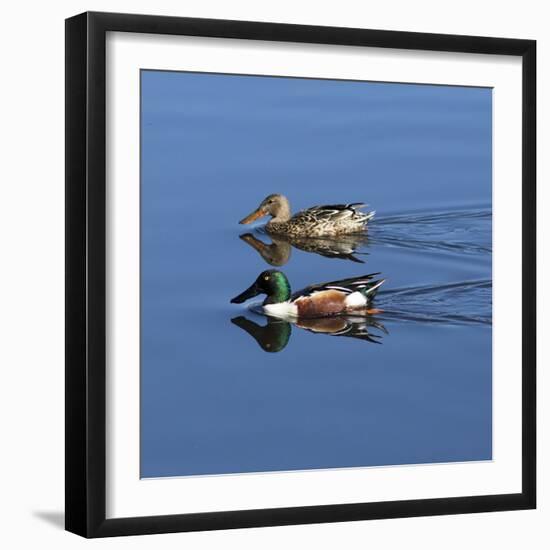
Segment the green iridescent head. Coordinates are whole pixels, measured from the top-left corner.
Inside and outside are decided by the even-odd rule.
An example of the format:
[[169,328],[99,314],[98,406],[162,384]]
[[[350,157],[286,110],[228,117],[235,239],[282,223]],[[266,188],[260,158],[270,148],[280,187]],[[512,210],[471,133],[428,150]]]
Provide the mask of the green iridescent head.
[[241,303],[251,298],[260,294],[266,294],[267,296],[263,303],[264,305],[284,302],[290,299],[291,295],[290,285],[284,273],[277,270],[266,270],[260,274],[254,283],[242,293],[231,300],[231,303]]

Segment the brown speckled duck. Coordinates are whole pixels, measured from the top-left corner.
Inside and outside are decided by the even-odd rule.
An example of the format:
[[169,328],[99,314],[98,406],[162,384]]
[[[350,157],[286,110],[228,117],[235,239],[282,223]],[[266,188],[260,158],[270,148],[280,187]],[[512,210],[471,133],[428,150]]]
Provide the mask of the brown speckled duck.
[[256,210],[243,219],[239,223],[248,224],[264,216],[272,216],[265,227],[269,234],[283,234],[291,236],[330,236],[363,232],[366,228],[367,224],[374,216],[375,211],[364,213],[359,210],[367,205],[360,203],[355,203],[315,206],[299,212],[292,217],[288,199],[284,196],[279,194],[272,194],[265,198]]

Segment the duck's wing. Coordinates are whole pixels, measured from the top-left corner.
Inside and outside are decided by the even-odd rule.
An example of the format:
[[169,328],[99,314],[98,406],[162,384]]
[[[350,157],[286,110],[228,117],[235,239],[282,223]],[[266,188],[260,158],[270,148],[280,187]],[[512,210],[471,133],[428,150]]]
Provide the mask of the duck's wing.
[[359,211],[367,206],[365,203],[351,203],[347,204],[320,205],[311,207],[296,214],[293,218],[308,221],[342,221],[354,219],[359,219],[363,221],[371,219],[375,213],[374,211],[367,213]]
[[291,298],[293,300],[303,296],[308,296],[316,292],[328,290],[335,290],[340,291],[346,294],[350,294],[358,291],[373,296],[373,294],[384,281],[383,279],[379,280],[374,280],[374,278],[382,273],[377,272],[358,277],[350,278],[312,285],[305,288],[294,293]]

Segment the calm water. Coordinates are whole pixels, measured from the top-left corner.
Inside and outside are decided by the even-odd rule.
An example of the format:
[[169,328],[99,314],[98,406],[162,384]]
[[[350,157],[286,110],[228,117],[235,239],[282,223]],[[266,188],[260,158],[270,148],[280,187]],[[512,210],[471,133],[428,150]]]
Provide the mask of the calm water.
[[[158,72],[142,72],[141,475],[145,477],[480,460],[492,458],[491,303],[491,90],[487,89]],[[231,305],[228,300],[246,288],[261,271],[275,265],[286,273],[294,290],[315,283],[380,271],[387,280],[375,303],[385,311],[369,324],[360,319],[349,320],[341,337],[267,320],[251,304]],[[237,221],[253,210],[267,194],[276,192],[288,195],[293,211],[317,204],[365,201],[378,212],[367,237],[343,242],[316,243],[310,251],[270,239],[261,226],[238,226]]]

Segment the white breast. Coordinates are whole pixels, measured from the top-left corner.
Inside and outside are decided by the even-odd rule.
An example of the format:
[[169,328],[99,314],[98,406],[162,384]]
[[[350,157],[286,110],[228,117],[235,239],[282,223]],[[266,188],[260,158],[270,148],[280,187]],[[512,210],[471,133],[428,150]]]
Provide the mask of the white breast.
[[297,306],[287,301],[288,302],[284,302],[272,304],[267,304],[263,306],[264,311],[268,314],[280,318],[297,317],[298,311]]

